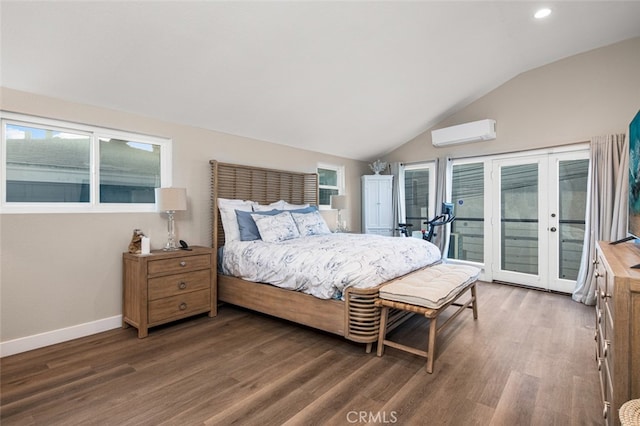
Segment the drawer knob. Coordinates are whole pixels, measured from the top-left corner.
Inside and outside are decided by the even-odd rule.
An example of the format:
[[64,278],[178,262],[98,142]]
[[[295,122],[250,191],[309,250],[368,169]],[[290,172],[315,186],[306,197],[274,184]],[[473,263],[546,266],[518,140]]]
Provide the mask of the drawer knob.
[[183,290],[187,288],[187,283],[183,281],[178,284],[179,289]]
[[599,310],[597,313],[597,321],[599,325],[602,321],[602,314]]
[[601,371],[602,369],[602,362],[601,358],[598,358],[597,363],[597,367],[598,371]]
[[595,271],[594,273],[594,277],[596,278],[600,277],[600,275],[598,271]]
[[603,299],[605,299],[609,297],[610,297],[610,295],[604,292],[606,291],[602,290],[600,293],[600,297]]
[[608,355],[608,350],[610,345],[610,341],[608,340],[606,340],[604,341],[603,356],[606,358]]
[[183,302],[183,303],[180,304],[179,307],[180,310],[186,310],[187,308],[187,304]]
[[610,403],[609,402],[605,402],[604,405],[603,414],[603,418],[606,419],[608,418],[609,411],[609,407]]
[[182,261],[178,264],[182,267],[184,267],[188,264],[187,263],[186,261]]

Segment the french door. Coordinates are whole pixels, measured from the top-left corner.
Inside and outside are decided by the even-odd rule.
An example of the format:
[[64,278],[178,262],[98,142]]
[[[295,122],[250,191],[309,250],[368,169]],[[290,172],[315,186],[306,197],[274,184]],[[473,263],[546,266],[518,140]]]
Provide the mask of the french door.
[[493,280],[520,284],[560,292],[571,293],[574,288],[581,257],[585,228],[584,223],[588,174],[588,151],[573,151],[561,153],[546,154],[517,158],[493,159],[491,167],[491,221],[489,225],[491,232],[491,275]]

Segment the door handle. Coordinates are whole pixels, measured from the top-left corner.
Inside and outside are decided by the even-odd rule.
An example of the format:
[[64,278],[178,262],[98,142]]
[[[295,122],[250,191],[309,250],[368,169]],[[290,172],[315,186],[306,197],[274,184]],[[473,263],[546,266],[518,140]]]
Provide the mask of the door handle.
[[556,232],[557,230],[557,228],[555,227],[551,227],[550,230],[552,232]]

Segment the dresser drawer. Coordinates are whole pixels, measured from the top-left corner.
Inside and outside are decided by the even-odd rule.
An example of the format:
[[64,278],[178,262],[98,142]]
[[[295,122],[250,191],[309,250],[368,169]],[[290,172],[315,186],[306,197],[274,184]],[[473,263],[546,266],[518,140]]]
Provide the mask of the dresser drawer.
[[152,278],[148,279],[148,297],[150,301],[189,292],[208,289],[210,285],[210,269],[182,273]]
[[155,275],[165,273],[170,273],[183,272],[201,269],[206,269],[211,267],[210,255],[197,255],[193,256],[185,256],[166,259],[153,260],[148,263],[148,275]]
[[210,310],[210,291],[207,289],[182,294],[152,301],[149,302],[149,324],[160,323],[189,316],[201,312],[206,312]]

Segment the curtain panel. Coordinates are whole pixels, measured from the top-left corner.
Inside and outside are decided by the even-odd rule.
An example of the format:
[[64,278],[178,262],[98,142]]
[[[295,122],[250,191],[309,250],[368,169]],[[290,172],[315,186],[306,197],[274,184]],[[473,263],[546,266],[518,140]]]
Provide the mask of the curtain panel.
[[[450,168],[451,158],[443,157],[436,160],[436,168],[437,178],[436,182],[435,207],[434,211],[436,216],[440,214],[442,203],[450,199],[451,191],[447,183],[451,181],[450,176],[451,172]],[[439,248],[445,259],[448,253],[451,223],[436,229],[436,235],[432,242]]]
[[594,305],[596,301],[595,291],[596,287],[594,274],[595,268],[593,261],[596,257],[596,241],[614,241],[625,237],[627,229],[628,189],[628,148],[625,134],[613,134],[611,135],[595,137],[591,140],[590,151],[589,181],[587,193],[587,209],[585,219],[585,233],[583,251],[575,289],[572,296],[573,300],[589,305]]
[[392,198],[394,225],[406,222],[406,215],[404,202],[405,198],[404,189],[404,172],[405,168],[404,164],[397,162],[390,164],[390,171],[393,176]]

